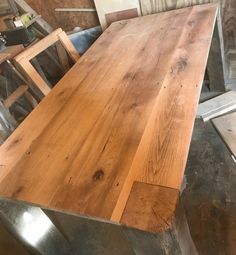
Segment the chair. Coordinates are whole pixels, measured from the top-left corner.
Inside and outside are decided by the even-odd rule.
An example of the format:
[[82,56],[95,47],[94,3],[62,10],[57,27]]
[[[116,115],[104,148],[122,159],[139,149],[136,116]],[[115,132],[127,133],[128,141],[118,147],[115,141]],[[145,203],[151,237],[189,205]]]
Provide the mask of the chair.
[[68,37],[64,31],[60,28],[59,28],[47,36],[30,47],[17,56],[15,58],[15,63],[18,68],[22,71],[29,81],[35,85],[42,93],[45,97],[49,93],[51,89],[48,85],[48,83],[42,73],[42,72],[37,71],[35,67],[29,62],[39,54],[46,50],[52,45],[56,44],[57,53],[61,65],[65,72],[68,71],[69,67],[66,51],[74,63],[80,58],[80,56]]

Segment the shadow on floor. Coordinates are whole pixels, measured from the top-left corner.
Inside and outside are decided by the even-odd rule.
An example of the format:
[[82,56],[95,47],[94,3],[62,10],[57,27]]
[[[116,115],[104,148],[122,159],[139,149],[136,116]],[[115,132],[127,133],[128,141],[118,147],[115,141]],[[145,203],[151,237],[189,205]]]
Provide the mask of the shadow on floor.
[[185,208],[192,236],[200,255],[232,255],[236,254],[236,165],[233,161],[230,153],[210,122],[204,123],[200,120],[196,120],[186,171],[186,176],[187,184],[185,189],[182,194],[183,204]]

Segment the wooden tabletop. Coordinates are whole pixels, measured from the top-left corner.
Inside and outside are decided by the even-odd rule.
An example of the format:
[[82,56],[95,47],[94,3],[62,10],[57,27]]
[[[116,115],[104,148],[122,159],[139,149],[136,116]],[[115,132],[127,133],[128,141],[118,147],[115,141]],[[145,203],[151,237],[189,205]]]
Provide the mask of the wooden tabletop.
[[114,221],[143,230],[157,232],[169,226],[178,199],[185,168],[195,117],[216,17],[217,5],[207,4],[113,23],[30,115],[0,148],[0,196],[24,201],[46,207]]

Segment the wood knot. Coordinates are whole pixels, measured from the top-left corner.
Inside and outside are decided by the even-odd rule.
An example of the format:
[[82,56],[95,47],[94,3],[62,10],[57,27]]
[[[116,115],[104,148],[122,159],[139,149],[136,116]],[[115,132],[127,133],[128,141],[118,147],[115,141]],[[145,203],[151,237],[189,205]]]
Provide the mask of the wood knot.
[[93,180],[96,181],[102,180],[104,176],[104,171],[101,169],[100,169],[96,171],[93,176]]
[[181,57],[177,63],[177,67],[178,73],[183,72],[186,68],[188,64],[188,59],[184,57]]
[[193,26],[195,22],[194,20],[190,20],[187,24],[190,26]]
[[14,140],[10,143],[10,144],[7,149],[9,150],[10,149],[20,142],[22,139],[23,138],[18,138]]
[[16,144],[20,142],[22,140],[20,139],[15,139],[12,143],[12,144]]

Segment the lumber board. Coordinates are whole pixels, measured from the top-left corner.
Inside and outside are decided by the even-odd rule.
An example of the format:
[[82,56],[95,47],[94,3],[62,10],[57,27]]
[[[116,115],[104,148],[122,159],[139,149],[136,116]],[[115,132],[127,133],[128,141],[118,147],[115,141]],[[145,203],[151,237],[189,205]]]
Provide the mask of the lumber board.
[[[216,4],[207,4],[113,23],[62,79],[0,148],[0,196],[6,197],[37,204],[43,207],[66,211],[113,221],[122,224],[122,216],[134,183],[148,183],[151,187],[162,186],[179,193],[181,186],[195,118],[216,18],[217,8]],[[149,232],[156,231],[148,226],[133,226]],[[132,227],[133,223],[126,220],[126,225]]]
[[[140,9],[140,5],[139,0],[132,0],[120,1],[100,0],[96,0],[94,1],[99,19],[101,25],[103,30],[105,30],[106,29],[108,25],[106,19],[106,14],[122,11],[133,9],[137,9],[137,12],[140,16],[141,12]],[[127,15],[125,12],[123,20],[124,19],[125,19]],[[120,14],[119,19],[120,21],[122,18]]]
[[201,103],[198,108],[197,117],[197,118],[201,118],[204,120],[202,121],[207,121],[213,118],[221,115],[236,109],[236,92],[234,91],[230,91],[228,92],[223,94],[205,102]]
[[218,118],[213,119],[212,121],[217,130],[220,134],[226,144],[232,153],[235,158],[236,156],[236,112],[222,116]]

